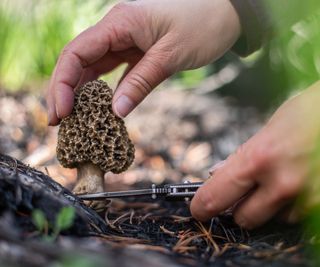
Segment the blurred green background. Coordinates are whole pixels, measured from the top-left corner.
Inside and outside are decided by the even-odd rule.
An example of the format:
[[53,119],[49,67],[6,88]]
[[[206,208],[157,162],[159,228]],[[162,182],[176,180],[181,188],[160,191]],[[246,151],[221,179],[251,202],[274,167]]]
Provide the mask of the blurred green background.
[[61,49],[74,37],[82,31],[100,19],[107,11],[112,1],[100,0],[93,1],[77,0],[56,1],[18,0],[1,0],[0,5],[0,81],[4,89],[11,90],[16,90],[28,86],[32,86],[36,83],[49,78]]
[[[54,67],[59,54],[65,45],[77,35],[84,30],[95,23],[104,16],[111,7],[119,1],[103,0],[88,1],[82,0],[48,1],[31,0],[1,0],[0,5],[0,80],[1,89],[12,91],[16,91],[22,89],[29,89],[41,87],[42,82],[48,80]],[[190,72],[190,71],[176,75],[186,87],[195,85],[203,79],[207,74],[207,68],[203,68]],[[109,79],[113,81],[120,77],[121,69],[110,75]]]
[[[289,95],[305,88],[320,78],[320,20],[319,5],[314,0],[304,4],[307,8],[306,16],[291,27],[284,29],[280,22],[275,32],[279,34],[262,49],[243,60],[230,52],[218,61],[200,69],[178,73],[170,79],[176,86],[185,89],[200,88],[200,92],[209,94],[218,88],[221,95],[234,97],[241,104],[254,106],[264,109],[269,109],[278,105]],[[46,1],[34,0],[1,0],[0,5],[0,90],[13,91],[38,88],[43,88],[42,84],[49,79],[60,51],[69,41],[82,31],[102,18],[113,4],[118,1],[98,0],[82,0]],[[313,232],[318,231],[320,234],[320,206],[314,210],[309,219]],[[110,79],[117,80],[121,73],[121,69],[111,74]],[[292,11],[291,17],[299,16],[299,8]],[[280,18],[283,14],[277,14]],[[313,179],[319,179],[318,175]],[[275,5],[274,10],[278,9]]]

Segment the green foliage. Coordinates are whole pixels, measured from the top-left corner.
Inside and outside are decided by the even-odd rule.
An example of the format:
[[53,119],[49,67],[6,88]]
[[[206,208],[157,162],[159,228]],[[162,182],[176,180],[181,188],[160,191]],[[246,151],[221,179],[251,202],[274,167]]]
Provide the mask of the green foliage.
[[105,0],[90,1],[76,0],[60,1],[56,0],[52,1],[42,1],[32,0],[28,1],[2,0],[0,6],[0,82],[5,88],[13,90],[18,89],[27,84],[31,84],[36,81],[46,79],[50,76],[60,53],[64,46],[73,38],[82,31],[93,24],[101,18],[107,10],[106,5],[111,1]]
[[[274,77],[280,79],[286,78],[288,82],[288,87],[298,90],[304,89],[319,79],[320,75],[320,51],[318,47],[320,43],[320,4],[311,1],[302,6],[307,10],[304,10],[305,15],[304,19],[297,22],[291,27],[287,28],[287,25],[283,25],[279,24],[275,30],[278,34],[278,38],[274,38],[270,43],[267,52],[269,55],[271,64],[271,68],[283,68],[286,73],[286,77]],[[293,9],[291,13],[287,14],[290,17],[301,17],[301,10],[297,9]],[[284,19],[280,18],[279,21],[284,21],[289,20],[288,18]],[[276,11],[277,7],[276,3],[272,10]]]
[[48,226],[47,220],[44,214],[41,210],[34,210],[32,214],[32,219],[34,224],[38,230],[38,231],[43,232],[45,228],[47,224]]
[[[20,79],[16,72],[16,70],[12,63],[15,59],[18,53],[17,54],[19,44],[16,40],[17,36],[19,36],[21,32],[21,22],[17,15],[13,14],[10,10],[6,10],[5,8],[0,8],[0,41],[1,39],[0,46],[0,77],[2,77],[0,81],[7,80],[7,76],[10,71],[12,76],[16,77],[16,79]],[[12,26],[15,25],[15,27]]]
[[[30,23],[31,27],[33,30],[30,42],[32,61],[34,68],[34,75],[38,78],[49,77],[51,73],[61,50],[71,39],[73,35],[73,23],[72,18],[74,18],[73,10],[71,5],[72,1],[57,2],[55,1],[46,5],[46,7],[38,7],[34,8]],[[64,11],[68,9],[68,13]],[[41,13],[38,9],[42,11]]]
[[56,239],[60,233],[60,232],[68,229],[73,225],[75,217],[75,210],[74,208],[69,206],[70,207],[63,207],[59,212],[56,217],[54,225],[51,225],[48,221],[43,211],[39,210],[34,210],[32,214],[32,218],[33,222],[37,229],[39,233],[43,235],[43,239],[50,242]]
[[[32,214],[32,218],[33,222],[40,234],[42,234],[42,240],[48,242],[52,242],[56,240],[61,231],[67,230],[73,225],[75,217],[75,208],[68,206],[70,207],[63,207],[59,212],[56,217],[54,225],[50,225],[44,213],[40,210],[34,210]],[[98,267],[107,266],[104,260],[98,256],[94,256],[96,257],[81,254],[77,255],[71,254],[73,255],[68,255],[60,260],[60,261],[55,263],[52,267]]]
[[71,227],[74,221],[75,215],[75,209],[72,207],[63,207],[59,213],[56,219],[55,227],[55,231],[58,232],[65,230],[66,230]]
[[320,161],[320,136],[317,143],[316,143],[314,152],[310,160],[310,170],[305,192],[302,195],[300,199],[299,208],[305,212],[306,212],[305,225],[306,232],[307,236],[311,242],[310,246],[308,247],[312,254],[314,260],[316,264],[316,266],[320,266],[320,253],[319,255],[320,247],[320,205],[319,201],[320,189],[320,179],[319,181],[320,167],[319,163]]
[[320,253],[319,255],[320,247],[320,228],[319,230],[320,224],[320,205],[316,205],[316,206],[309,210],[306,218],[305,219],[305,223],[307,235],[307,237],[310,242],[311,243],[307,243],[307,250],[311,255],[313,259],[316,264],[315,266],[319,266],[320,262]]

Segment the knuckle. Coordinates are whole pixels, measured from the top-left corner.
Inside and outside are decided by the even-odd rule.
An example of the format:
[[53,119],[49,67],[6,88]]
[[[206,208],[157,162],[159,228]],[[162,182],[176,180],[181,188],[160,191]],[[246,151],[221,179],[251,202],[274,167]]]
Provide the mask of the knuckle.
[[[251,162],[249,155],[248,157],[247,147],[246,143],[242,144],[241,144],[234,153],[231,154],[227,159],[228,162],[234,162],[238,160],[236,159],[241,159],[246,162]],[[246,164],[246,167],[250,167],[249,164]]]
[[247,152],[246,144],[244,144],[238,148],[236,152],[232,154],[226,159],[226,163],[224,164],[223,168],[217,170],[217,174],[221,171],[225,177],[229,180],[231,184],[237,188],[248,188],[254,181],[255,175],[255,169],[252,168],[252,161]]
[[168,44],[165,46],[159,47],[158,51],[156,51],[153,55],[154,61],[152,62],[155,68],[155,69],[161,73],[163,77],[167,77],[171,75],[175,72],[179,70],[177,65],[180,65],[176,63],[179,62],[179,52],[177,52],[177,49],[172,47],[172,44]]
[[145,77],[140,74],[135,72],[131,74],[129,80],[128,78],[128,83],[139,92],[141,98],[149,94],[152,89],[152,87],[150,83],[149,83]]
[[273,147],[267,143],[263,142],[262,142],[257,145],[253,147],[249,153],[250,155],[251,161],[251,165],[254,170],[258,170],[262,171],[269,167],[272,162],[274,162],[274,154]]
[[145,26],[140,24],[144,21],[144,15],[142,12],[143,8],[136,8],[136,5],[130,2],[122,2],[115,5],[110,11],[102,20],[103,28],[105,31],[110,32],[112,37],[109,37],[111,41],[111,50],[114,47],[125,47],[127,48],[131,46],[134,41],[135,43],[138,35],[139,37],[142,31],[143,33]]
[[86,67],[90,64],[88,62],[77,53],[70,47],[72,43],[73,42],[71,42],[63,48],[62,53],[61,51],[60,59],[65,59],[69,58],[74,61],[79,62],[82,67]]
[[299,193],[300,189],[300,184],[298,181],[298,179],[286,177],[278,179],[278,180],[276,184],[276,188],[275,193],[276,191],[274,198],[274,202],[281,202],[289,200],[293,198]]
[[163,55],[160,51],[159,53],[151,55],[150,57],[146,57],[146,65],[148,68],[148,69],[153,76],[155,77],[157,76],[163,78],[163,79],[168,77],[169,75],[170,77],[169,69],[165,67],[165,65],[169,65],[168,62],[168,58],[164,52]]

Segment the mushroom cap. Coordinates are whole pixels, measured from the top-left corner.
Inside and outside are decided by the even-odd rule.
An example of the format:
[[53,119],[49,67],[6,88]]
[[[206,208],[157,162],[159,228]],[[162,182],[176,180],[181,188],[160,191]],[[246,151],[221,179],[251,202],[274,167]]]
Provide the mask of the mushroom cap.
[[129,137],[123,120],[114,114],[112,108],[112,100],[113,92],[103,80],[96,80],[87,83],[78,89],[75,93],[74,107],[72,113],[67,117],[61,120],[58,136],[57,153],[57,157],[62,166],[69,168],[76,168],[80,163],[91,162],[99,167],[103,172],[111,171],[114,173],[119,173],[126,170],[131,164],[134,158],[134,147]]

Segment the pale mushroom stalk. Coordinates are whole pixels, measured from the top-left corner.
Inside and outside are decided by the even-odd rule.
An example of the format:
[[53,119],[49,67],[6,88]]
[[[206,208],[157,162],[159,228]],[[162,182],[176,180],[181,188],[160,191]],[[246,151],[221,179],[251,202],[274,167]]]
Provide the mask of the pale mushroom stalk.
[[104,172],[96,165],[90,162],[86,162],[84,163],[78,164],[77,169],[77,178],[78,184],[81,188],[81,185],[85,185],[87,187],[86,190],[91,191],[93,190],[102,191],[104,190]]

